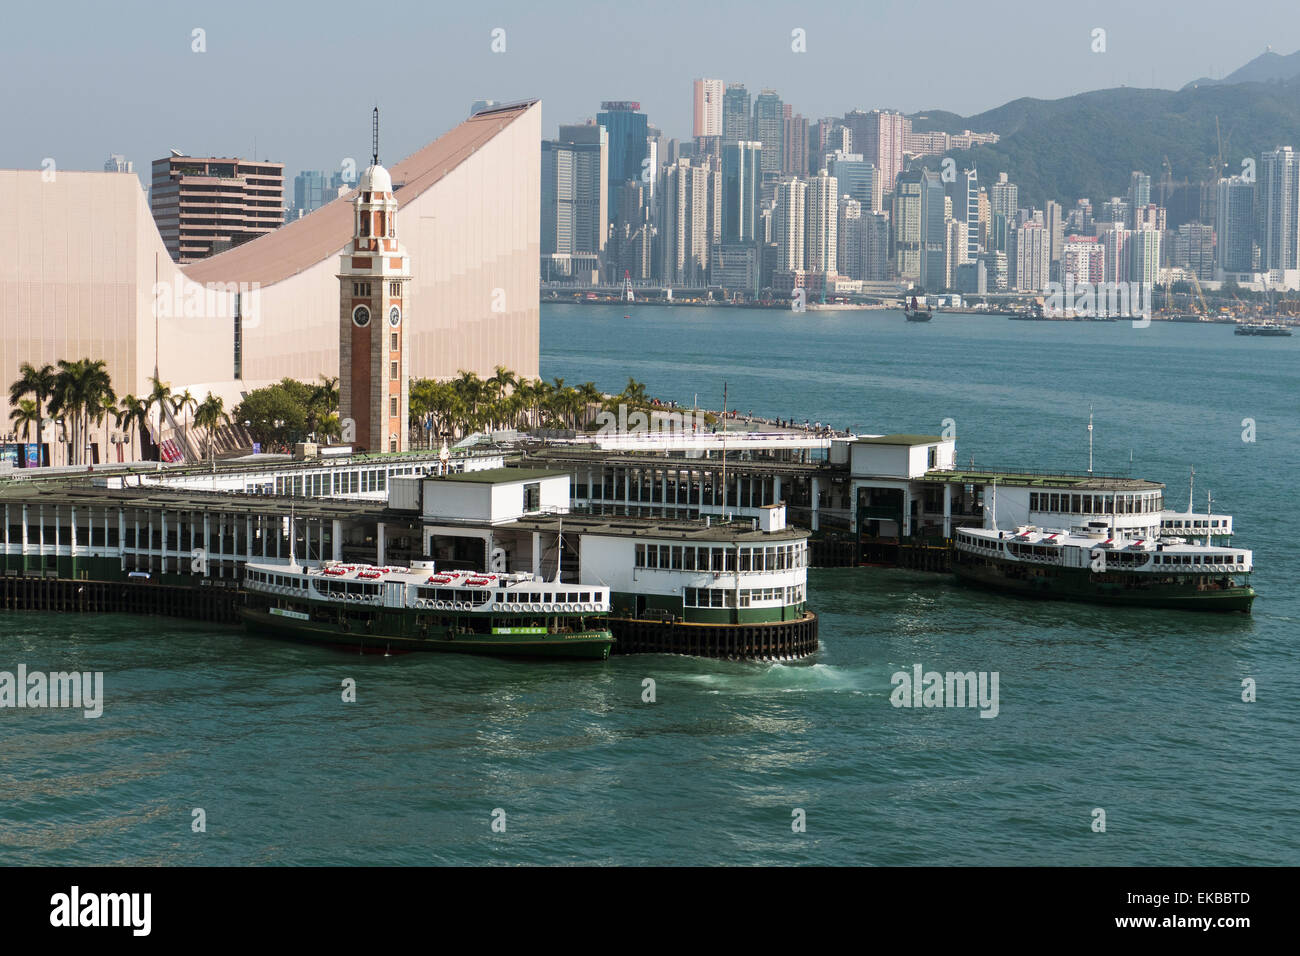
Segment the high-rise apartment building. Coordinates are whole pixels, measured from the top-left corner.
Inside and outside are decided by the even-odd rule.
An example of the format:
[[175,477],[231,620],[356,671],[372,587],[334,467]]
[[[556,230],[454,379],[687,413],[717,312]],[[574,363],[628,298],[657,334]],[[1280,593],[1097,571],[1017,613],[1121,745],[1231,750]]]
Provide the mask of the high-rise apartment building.
[[695,79],[693,89],[693,137],[721,137],[723,133],[723,101],[725,86],[722,80],[714,79]]
[[901,176],[894,190],[892,205],[893,244],[896,273],[904,280],[919,281],[921,270],[921,247],[922,221],[921,204],[922,190],[920,174],[910,172]]
[[[809,128],[808,121],[800,115],[796,114],[784,118],[782,173],[787,176],[806,176],[809,171]],[[785,110],[790,113],[790,108],[787,103]]]
[[679,285],[706,285],[708,281],[711,251],[721,238],[721,204],[720,173],[708,163],[702,166],[693,165],[690,159],[682,159],[665,169],[662,196],[660,235],[663,247],[663,282]]
[[1255,185],[1243,180],[1241,176],[1219,179],[1217,186],[1217,195],[1215,229],[1217,239],[1216,262],[1218,273],[1248,272],[1253,270],[1256,220],[1255,209]]
[[1027,221],[1016,230],[1015,248],[1016,252],[1015,277],[1016,288],[1021,291],[1030,292],[1042,291],[1050,279],[1050,235],[1043,225],[1035,221]]
[[1063,242],[1061,265],[1061,282],[1066,283],[1100,283],[1108,280],[1105,268],[1105,249],[1098,237],[1089,235],[1071,235]]
[[762,143],[762,171],[775,179],[781,172],[784,159],[784,136],[785,118],[782,100],[775,91],[764,89],[753,101],[753,139]]
[[109,172],[130,173],[134,173],[134,166],[132,161],[128,160],[121,154],[111,154],[104,165],[104,171]]
[[805,203],[806,215],[805,238],[805,268],[812,273],[836,273],[837,264],[838,181],[823,168],[817,175],[808,179]]
[[1279,147],[1263,153],[1259,167],[1257,204],[1259,213],[1258,240],[1260,248],[1260,268],[1264,270],[1291,270],[1300,268],[1300,155],[1291,146]]
[[1150,229],[1134,230],[1129,238],[1130,256],[1129,274],[1126,280],[1153,286],[1159,277],[1162,235],[1160,231]]
[[1044,221],[1049,234],[1051,263],[1055,264],[1061,260],[1064,238],[1064,223],[1061,204],[1049,199],[1045,204]]
[[1213,227],[1197,223],[1187,223],[1178,227],[1174,243],[1172,264],[1188,270],[1200,280],[1214,280],[1216,236]]
[[152,163],[151,211],[169,253],[179,265],[195,261],[274,230],[284,223],[284,164],[231,158],[195,157],[174,154]]
[[1133,171],[1131,175],[1127,197],[1130,209],[1135,210],[1148,205],[1151,201],[1151,180],[1150,176],[1140,171]]
[[862,205],[859,201],[846,194],[842,193],[839,199],[837,233],[837,254],[836,269],[838,273],[851,279],[862,279],[864,245]]
[[1133,233],[1117,221],[1099,237],[1104,248],[1105,260],[1105,282],[1130,282],[1132,258],[1132,250],[1130,243]]
[[794,178],[778,182],[775,193],[775,205],[772,216],[773,240],[776,246],[776,258],[774,270],[779,272],[805,269],[806,196],[808,189],[806,181]]
[[842,122],[852,133],[852,150],[861,154],[881,171],[883,193],[889,193],[893,191],[896,178],[903,167],[903,156],[907,136],[911,131],[911,120],[898,111],[880,110],[865,112],[855,110],[846,114]]
[[[1006,173],[999,173],[998,180],[990,186],[989,193],[990,212],[994,215],[1002,215],[1009,226],[1014,226],[1018,210],[1018,185],[1009,182]],[[1002,244],[989,246],[999,250],[1005,251],[1005,239]]]
[[862,214],[862,273],[861,278],[865,281],[879,282],[889,280],[893,274],[892,264],[890,258],[890,222],[888,214],[881,212],[869,212],[864,210]]

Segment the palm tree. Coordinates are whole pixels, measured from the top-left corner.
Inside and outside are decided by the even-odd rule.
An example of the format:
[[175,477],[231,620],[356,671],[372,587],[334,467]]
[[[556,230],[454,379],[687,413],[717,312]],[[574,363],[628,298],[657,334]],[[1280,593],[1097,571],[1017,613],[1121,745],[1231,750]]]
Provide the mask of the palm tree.
[[55,377],[55,369],[47,364],[38,369],[29,363],[25,362],[20,365],[20,378],[10,386],[10,404],[17,406],[22,398],[28,395],[33,396],[38,414],[36,422],[38,445],[43,445],[43,416],[48,400],[53,393]]
[[70,422],[71,445],[70,464],[81,464],[92,421],[97,423],[103,421],[103,406],[106,401],[116,402],[116,398],[105,361],[86,359],[72,361],[59,359],[51,406],[53,412],[64,415]]
[[41,429],[42,415],[35,399],[20,398],[8,417],[14,424],[15,431],[19,432],[24,441],[29,437],[32,426],[36,427],[38,435]]
[[125,427],[128,444],[135,431],[139,431],[140,437],[141,459],[151,461],[145,446],[153,446],[147,429],[150,412],[148,401],[129,394],[121,397],[115,417],[118,427]]
[[222,425],[229,423],[229,417],[224,411],[224,404],[221,398],[210,393],[197,407],[194,419],[195,425],[205,430],[205,438],[208,460],[213,461],[213,448],[216,429]]
[[151,439],[151,444],[160,445],[164,423],[167,415],[175,412],[175,399],[169,383],[163,383],[156,375],[150,377],[151,389],[149,395],[144,399],[151,418],[154,411],[158,411],[157,428],[157,443]]
[[602,394],[592,381],[587,381],[578,387],[579,397],[581,401],[585,428],[591,425],[591,410],[593,406],[599,407],[603,398]]

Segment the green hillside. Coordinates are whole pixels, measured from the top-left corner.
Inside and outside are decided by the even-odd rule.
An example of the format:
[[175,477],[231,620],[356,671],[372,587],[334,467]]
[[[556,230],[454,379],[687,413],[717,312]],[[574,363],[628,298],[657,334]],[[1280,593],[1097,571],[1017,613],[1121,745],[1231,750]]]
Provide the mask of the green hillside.
[[1167,158],[1174,179],[1197,182],[1209,178],[1211,166],[1218,151],[1217,115],[1223,143],[1225,166],[1230,173],[1240,172],[1242,159],[1278,145],[1300,145],[1300,77],[1288,81],[1192,87],[1177,91],[1124,88],[1096,91],[1057,100],[1018,99],[990,111],[965,118],[939,111],[925,111],[928,128],[998,132],[999,143],[951,153],[961,168],[974,163],[985,184],[1004,171],[1020,186],[1020,204],[1042,206],[1046,199],[1054,199],[1068,206],[1083,196],[1097,203],[1126,191],[1132,170],[1141,170],[1159,180]]

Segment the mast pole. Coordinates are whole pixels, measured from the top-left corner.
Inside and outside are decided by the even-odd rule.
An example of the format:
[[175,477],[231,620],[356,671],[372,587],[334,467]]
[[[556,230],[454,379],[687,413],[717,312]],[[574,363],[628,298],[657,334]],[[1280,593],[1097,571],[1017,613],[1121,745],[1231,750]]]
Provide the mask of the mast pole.
[[727,503],[726,464],[726,449],[727,427],[726,415],[727,403],[727,384],[724,380],[724,396],[722,412],[722,468],[721,472],[722,494],[722,513],[725,518]]

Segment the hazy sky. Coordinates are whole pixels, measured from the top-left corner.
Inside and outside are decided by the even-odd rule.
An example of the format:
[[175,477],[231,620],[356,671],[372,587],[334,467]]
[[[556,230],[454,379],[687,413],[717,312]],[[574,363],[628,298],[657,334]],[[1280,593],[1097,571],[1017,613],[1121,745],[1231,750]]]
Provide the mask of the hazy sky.
[[[368,157],[371,107],[378,102],[382,115],[381,158],[392,163],[464,119],[473,100],[542,98],[544,132],[553,136],[557,125],[594,116],[602,99],[634,99],[668,136],[690,136],[692,79],[703,75],[774,90],[810,119],[855,108],[946,109],[971,115],[1021,96],[1049,98],[1118,85],[1176,88],[1201,75],[1222,76],[1271,46],[1283,54],[1300,47],[1300,9],[1295,0],[1258,0],[1248,3],[1108,1],[1063,6],[1054,2],[819,2],[660,0],[641,3],[477,0],[473,2],[294,3],[276,2],[127,3],[6,3],[0,15],[0,168],[39,168],[47,156],[64,169],[99,169],[110,152],[124,153],[141,172],[173,146],[193,155],[252,156],[286,162],[290,176],[302,168],[336,169],[344,157]],[[1092,30],[1106,29],[1107,52],[1092,53]],[[791,30],[805,30],[807,52],[791,51]],[[505,53],[492,53],[492,31],[504,29]],[[206,52],[192,52],[194,29],[205,30]]]

